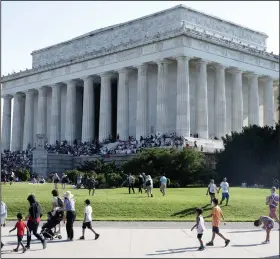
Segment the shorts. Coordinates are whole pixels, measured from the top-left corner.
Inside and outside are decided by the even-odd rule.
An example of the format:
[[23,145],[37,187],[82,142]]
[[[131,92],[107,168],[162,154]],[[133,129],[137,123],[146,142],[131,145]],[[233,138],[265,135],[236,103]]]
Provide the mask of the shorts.
[[270,222],[266,225],[266,229],[269,230],[273,229],[274,225],[274,222],[272,221]]
[[219,232],[219,227],[213,226],[212,227],[212,232],[216,233],[217,235]]
[[274,219],[277,218],[276,212],[277,208],[270,208],[269,217]]
[[17,236],[18,242],[21,242],[23,238],[23,236]]
[[91,229],[92,227],[91,222],[84,222],[82,226],[83,229],[87,229],[85,228]]
[[210,197],[211,196],[215,196],[215,193],[209,192]]
[[197,238],[200,239],[202,238],[203,234],[197,234]]
[[229,193],[222,193],[222,199],[229,199]]

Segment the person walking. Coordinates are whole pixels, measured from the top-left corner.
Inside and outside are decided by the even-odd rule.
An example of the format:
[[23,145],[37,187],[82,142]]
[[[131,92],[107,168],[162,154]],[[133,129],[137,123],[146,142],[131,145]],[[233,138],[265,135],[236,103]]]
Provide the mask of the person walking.
[[93,176],[89,178],[88,181],[88,185],[89,197],[91,194],[91,192],[93,197],[95,193],[95,188],[96,182]]
[[208,195],[209,193],[210,197],[210,204],[212,204],[212,202],[215,197],[215,193],[217,190],[217,188],[215,184],[213,178],[211,181],[210,179],[210,184],[208,186],[206,195]]
[[100,235],[96,232],[94,230],[91,223],[92,221],[92,208],[90,204],[90,200],[85,200],[84,218],[82,228],[82,237],[81,235],[80,240],[84,240],[85,238],[85,229],[87,228],[92,231],[95,235],[95,240],[97,240],[98,239]]
[[67,176],[64,172],[61,179],[62,188],[65,189],[67,181]]
[[[6,223],[7,213],[7,208],[6,204],[2,201],[1,202],[1,227],[5,227]],[[2,249],[4,245],[1,240],[1,247]]]
[[269,205],[269,217],[275,220],[278,224],[279,226],[279,219],[277,215],[277,209],[279,202],[279,197],[276,192],[276,187],[272,187],[271,190],[271,194],[268,198],[266,204]]
[[129,191],[129,195],[131,192],[131,188],[133,192],[135,194],[134,188],[134,184],[135,180],[133,176],[132,177],[131,172],[128,177],[128,183]]
[[164,197],[166,193],[167,179],[165,176],[164,172],[160,179],[160,190],[163,195]]
[[142,193],[142,189],[144,188],[144,179],[142,175],[140,173],[138,178],[139,186],[138,192],[141,193]]
[[57,173],[55,173],[54,176],[54,189],[58,189],[58,184],[60,180],[60,179]]
[[[62,211],[63,213],[63,207],[64,205],[62,200],[59,196],[59,194],[58,190],[53,190],[52,193],[53,197],[52,202],[52,216],[54,216],[58,211]],[[55,226],[55,230],[54,230],[56,234],[60,234],[61,232],[61,224],[59,221],[58,227],[58,231],[57,233],[56,228]]]
[[28,215],[26,216],[27,222],[27,226],[29,230],[29,234],[27,236],[27,242],[26,249],[30,249],[31,236],[31,232],[38,240],[40,240],[43,246],[43,249],[47,248],[46,247],[46,242],[44,238],[39,234],[37,233],[40,221],[42,214],[41,206],[40,205],[36,200],[35,196],[33,195],[29,195],[27,199],[30,205]]
[[74,235],[73,225],[76,218],[75,205],[74,195],[69,191],[67,191],[64,195],[64,210],[66,211],[66,215],[64,215],[64,224],[66,221],[66,225],[67,239],[69,241],[73,241]]
[[150,175],[148,175],[146,179],[146,183],[147,193],[148,197],[153,197],[152,191],[153,187],[153,181]]
[[223,181],[220,185],[219,190],[218,188],[218,192],[219,194],[221,188],[222,190],[222,200],[220,201],[220,205],[222,205],[222,203],[226,198],[226,206],[228,206],[229,196],[229,183],[228,185],[227,180],[226,176],[223,180]]

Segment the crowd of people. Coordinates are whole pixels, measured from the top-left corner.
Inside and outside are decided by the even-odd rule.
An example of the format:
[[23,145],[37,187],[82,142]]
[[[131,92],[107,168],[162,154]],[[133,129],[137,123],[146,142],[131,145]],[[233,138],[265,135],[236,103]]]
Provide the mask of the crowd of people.
[[30,169],[30,168],[32,164],[32,150],[20,151],[16,151],[12,152],[8,150],[4,150],[1,155],[1,169],[3,170],[7,170],[9,171],[19,169]]

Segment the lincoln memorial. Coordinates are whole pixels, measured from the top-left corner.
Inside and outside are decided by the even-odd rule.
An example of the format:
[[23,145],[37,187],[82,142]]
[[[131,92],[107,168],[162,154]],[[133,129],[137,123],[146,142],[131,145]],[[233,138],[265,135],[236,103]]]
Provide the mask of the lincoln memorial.
[[53,144],[57,141],[66,140],[71,144],[75,140],[84,142],[96,139],[102,141],[111,135],[114,139],[118,135],[121,140],[127,140],[130,135],[138,139],[152,134],[175,133],[186,138],[194,134],[203,139],[219,138],[234,131],[241,132],[243,126],[254,125],[265,125],[274,126],[278,120],[277,105],[279,78],[279,56],[266,51],[268,35],[203,13],[201,13],[181,5],[128,22],[96,30],[70,40],[32,52],[32,68],[2,77],[3,124],[2,129],[2,148],[14,151],[26,149],[29,145],[34,146],[38,134],[43,135],[48,143]]

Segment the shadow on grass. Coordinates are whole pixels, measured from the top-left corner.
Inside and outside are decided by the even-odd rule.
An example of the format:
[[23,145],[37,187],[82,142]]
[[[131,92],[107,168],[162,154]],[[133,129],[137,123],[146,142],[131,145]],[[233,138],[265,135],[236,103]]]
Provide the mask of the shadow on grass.
[[[191,207],[193,208],[188,208],[184,210],[177,212],[171,215],[173,217],[177,216],[181,217],[185,217],[185,216],[193,214],[194,216],[195,214],[195,209],[198,207]],[[201,207],[205,213],[205,211],[210,211],[211,209],[211,205],[209,204],[207,204],[202,207]]]
[[183,248],[171,249],[155,251],[155,253],[147,254],[145,255],[150,256],[154,256],[163,255],[172,254],[188,252],[193,252],[198,250],[198,247],[185,247],[187,248]]
[[259,232],[263,231],[259,229],[257,230],[247,230],[233,231],[229,231],[226,233],[239,233],[254,232]]

